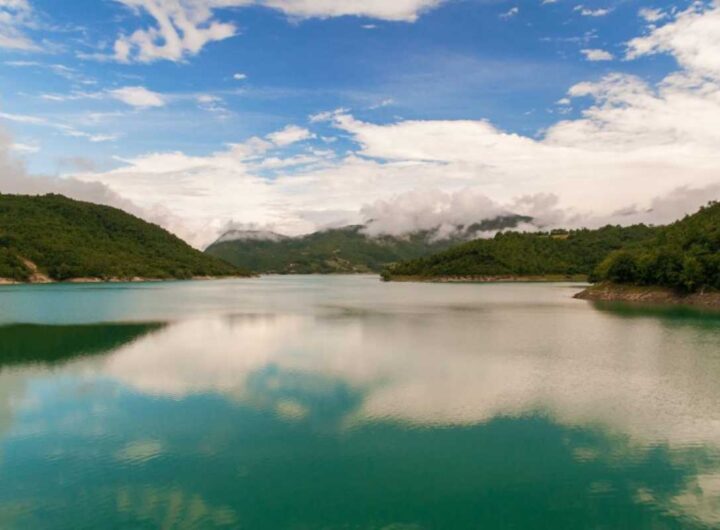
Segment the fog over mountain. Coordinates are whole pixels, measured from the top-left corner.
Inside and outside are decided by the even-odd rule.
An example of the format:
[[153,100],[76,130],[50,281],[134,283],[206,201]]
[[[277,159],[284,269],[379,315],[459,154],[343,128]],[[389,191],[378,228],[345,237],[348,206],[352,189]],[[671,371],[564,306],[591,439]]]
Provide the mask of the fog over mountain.
[[533,218],[532,222],[519,225],[514,229],[524,231],[557,228],[598,227],[607,224],[627,225],[640,223],[665,224],[696,210],[713,198],[720,198],[720,183],[701,187],[679,187],[664,195],[654,197],[647,206],[628,204],[607,215],[597,215],[588,209],[560,207],[560,197],[555,194],[524,195],[504,203],[492,199],[480,190],[470,188],[454,192],[446,192],[439,189],[418,190],[399,194],[364,205],[356,212],[334,212],[331,223],[319,216],[319,222],[307,224],[305,230],[299,233],[277,224],[227,222],[222,225],[213,224],[200,226],[171,213],[170,209],[157,206],[149,209],[140,207],[102,183],[67,177],[57,177],[29,174],[24,165],[11,148],[13,144],[6,132],[0,135],[0,191],[7,193],[30,194],[59,193],[75,199],[118,207],[174,232],[198,248],[203,248],[221,237],[232,239],[279,239],[312,231],[358,224],[364,225],[364,233],[371,237],[384,235],[399,236],[425,231],[433,231],[436,238],[440,239],[458,236],[458,228],[505,215],[521,215]]

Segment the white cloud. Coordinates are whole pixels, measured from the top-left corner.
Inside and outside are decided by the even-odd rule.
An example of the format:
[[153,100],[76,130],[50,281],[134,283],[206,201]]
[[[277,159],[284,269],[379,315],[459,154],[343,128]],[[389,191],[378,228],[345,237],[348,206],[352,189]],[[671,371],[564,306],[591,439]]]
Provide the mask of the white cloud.
[[22,154],[34,154],[40,151],[40,147],[34,144],[18,143],[13,143],[10,147],[11,150]]
[[4,61],[5,65],[17,68],[34,68],[47,70],[69,81],[86,85],[97,84],[94,79],[79,72],[75,69],[62,64],[44,63],[36,61],[15,60],[13,61]]
[[[217,20],[213,12],[222,8],[241,7],[259,5],[278,10],[294,18],[325,18],[345,16],[359,16],[391,21],[413,22],[424,12],[440,5],[446,0],[286,0],[114,0],[123,4],[138,14],[147,14],[154,19],[155,25],[149,28],[136,30],[131,35],[120,35],[114,43],[112,58],[120,62],[139,62],[148,63],[160,60],[180,61],[201,51],[206,44],[227,39],[238,34],[234,24]],[[99,59],[108,59],[105,55],[95,55]]]
[[0,119],[2,119],[18,123],[21,123],[37,125],[45,125],[49,123],[46,119],[39,117],[28,115],[23,115],[11,113],[0,112]]
[[0,119],[17,123],[45,127],[56,130],[61,134],[68,137],[81,138],[86,139],[94,143],[111,141],[115,140],[120,136],[113,134],[108,134],[90,133],[79,130],[73,126],[66,123],[58,122],[49,120],[43,117],[6,113],[0,112]]
[[237,30],[233,24],[217,21],[212,18],[213,8],[248,4],[243,0],[204,0],[199,1],[183,0],[115,0],[138,12],[145,12],[155,20],[156,26],[146,29],[139,29],[130,35],[121,35],[114,44],[114,58],[121,63],[135,61],[148,63],[163,59],[174,61],[182,60],[186,55],[196,55],[207,43],[226,39],[235,35]]
[[375,110],[386,107],[391,106],[395,104],[395,100],[392,98],[387,98],[383,100],[382,100],[377,103],[370,106],[369,109],[371,110]]
[[720,8],[715,4],[708,6],[701,4],[694,4],[691,8],[678,14],[675,20],[660,27],[653,27],[648,35],[634,39],[629,42],[627,57],[631,59],[659,53],[671,53],[688,72],[703,76],[710,76],[716,79],[720,79]]
[[302,141],[314,138],[314,135],[307,129],[292,125],[290,125],[282,130],[268,135],[267,139],[279,146],[285,146]]
[[234,73],[233,79],[240,81],[246,80],[248,77],[246,74],[242,73],[236,73],[235,75]]
[[506,12],[500,15],[501,20],[502,19],[506,19],[506,20],[514,17],[518,15],[520,11],[521,10],[517,7],[513,7]]
[[663,11],[659,9],[647,8],[641,8],[638,13],[640,17],[646,21],[651,23],[655,23],[660,21],[664,19],[667,15]]
[[325,111],[314,114],[309,116],[310,123],[318,123],[330,121],[336,116],[342,114],[347,113],[349,109],[340,108],[332,111]]
[[589,61],[594,61],[592,62],[601,61],[610,61],[614,59],[613,54],[605,50],[599,49],[582,49],[581,52],[585,57]]
[[590,17],[600,17],[608,15],[613,10],[608,8],[604,8],[592,9],[580,5],[576,6],[574,10],[578,12],[583,16]]
[[447,0],[345,0],[341,2],[334,0],[260,0],[256,3],[280,10],[288,15],[306,18],[314,17],[323,18],[346,16],[361,16],[383,20],[394,21],[414,22],[423,13],[439,6]]
[[132,86],[111,90],[109,93],[112,97],[128,105],[141,108],[154,107],[163,107],[166,103],[163,96],[144,87],[140,86]]
[[28,37],[23,32],[23,28],[31,24],[32,16],[32,10],[28,0],[0,0],[0,48],[4,48],[18,50],[34,51],[39,49],[37,45]]

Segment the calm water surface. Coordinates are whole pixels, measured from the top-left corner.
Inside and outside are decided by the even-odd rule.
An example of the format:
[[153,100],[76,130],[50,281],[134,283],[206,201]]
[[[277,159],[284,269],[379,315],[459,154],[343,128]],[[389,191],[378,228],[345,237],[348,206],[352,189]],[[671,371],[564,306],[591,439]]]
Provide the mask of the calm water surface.
[[164,528],[329,529],[707,529],[720,527],[720,318],[707,314],[597,306],[571,299],[578,287],[567,284],[467,285],[382,284],[372,277],[297,277],[191,283],[5,287],[0,290],[0,529]]

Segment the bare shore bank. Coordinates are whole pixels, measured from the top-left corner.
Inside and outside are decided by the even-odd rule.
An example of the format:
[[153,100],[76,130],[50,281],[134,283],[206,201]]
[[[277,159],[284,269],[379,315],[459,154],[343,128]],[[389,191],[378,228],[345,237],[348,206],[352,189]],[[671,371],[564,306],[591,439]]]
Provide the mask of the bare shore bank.
[[587,276],[583,275],[528,275],[524,276],[504,275],[481,276],[471,275],[460,275],[456,276],[441,276],[435,277],[413,276],[392,276],[384,279],[391,282],[413,282],[436,283],[519,283],[536,282],[540,283],[563,282],[583,282],[587,281]]
[[667,288],[647,286],[640,286],[609,284],[599,284],[592,286],[577,294],[575,298],[584,300],[610,302],[623,302],[648,305],[666,305],[689,306],[707,309],[720,310],[720,291],[701,292],[689,294],[681,293]]

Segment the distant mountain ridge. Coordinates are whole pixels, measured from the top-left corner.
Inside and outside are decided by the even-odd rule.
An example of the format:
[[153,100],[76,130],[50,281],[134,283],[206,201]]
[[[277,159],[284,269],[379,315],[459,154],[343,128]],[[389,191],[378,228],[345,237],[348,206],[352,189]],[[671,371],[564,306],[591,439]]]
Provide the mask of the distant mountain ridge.
[[0,283],[17,282],[38,282],[79,280],[92,281],[148,279],[187,279],[195,277],[218,277],[239,276],[247,274],[231,264],[204,254],[160,227],[146,222],[118,209],[69,199],[60,195],[28,196],[0,194]]
[[[368,235],[366,226],[360,225],[325,230],[298,237],[290,237],[266,231],[231,231],[223,235],[206,249],[206,253],[245,269],[260,273],[295,274],[330,273],[362,273],[379,272],[392,263],[421,257],[446,249],[455,244],[475,238],[487,232],[510,229],[532,221],[530,217],[515,215],[506,215],[492,219],[482,220],[466,226],[440,227],[400,236],[384,235]],[[451,233],[448,237],[442,231],[449,228]]]
[[289,239],[289,236],[287,236],[270,231],[264,230],[231,230],[224,233],[214,244],[237,241],[271,241],[276,242]]

